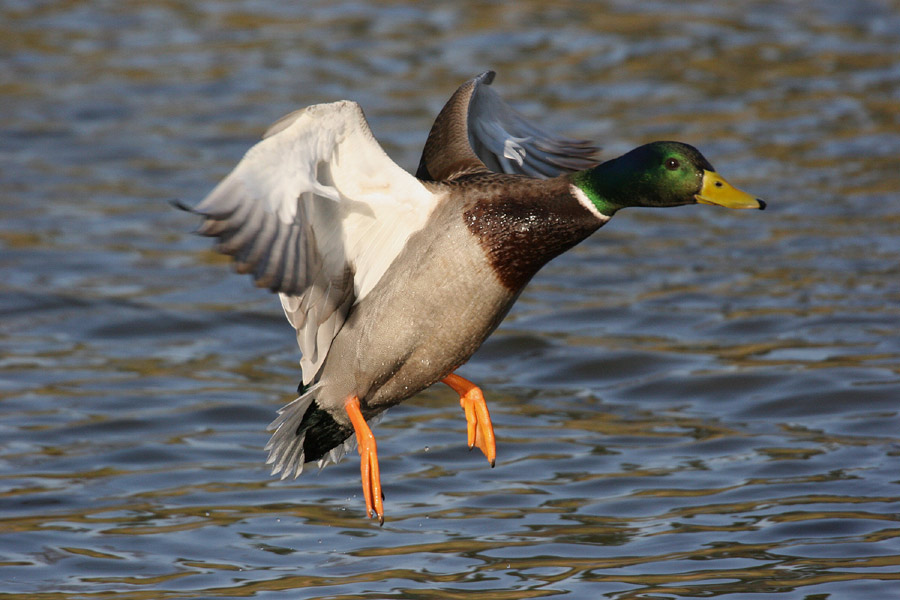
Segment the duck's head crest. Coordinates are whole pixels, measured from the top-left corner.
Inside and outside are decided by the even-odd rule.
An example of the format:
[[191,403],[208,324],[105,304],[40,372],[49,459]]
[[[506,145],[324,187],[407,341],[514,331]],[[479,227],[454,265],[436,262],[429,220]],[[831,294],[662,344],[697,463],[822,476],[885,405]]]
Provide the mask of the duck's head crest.
[[595,204],[601,213],[611,216],[616,210],[630,206],[663,207],[700,203],[711,204],[733,208],[765,208],[765,202],[734,187],[718,174],[709,162],[696,148],[680,142],[658,141],[643,145],[617,158],[575,175],[575,183]]

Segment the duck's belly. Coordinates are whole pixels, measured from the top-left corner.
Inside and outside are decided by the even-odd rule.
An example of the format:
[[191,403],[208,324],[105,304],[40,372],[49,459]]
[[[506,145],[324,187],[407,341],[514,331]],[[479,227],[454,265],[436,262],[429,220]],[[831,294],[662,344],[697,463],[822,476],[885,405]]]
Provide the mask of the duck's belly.
[[415,234],[389,271],[391,275],[380,283],[355,307],[331,346],[320,377],[321,390],[316,403],[341,418],[343,411],[335,411],[352,395],[359,396],[366,417],[400,402],[443,378],[470,358],[506,314],[519,293],[502,285],[487,261],[484,251],[459,218],[427,230],[438,231],[437,235]]

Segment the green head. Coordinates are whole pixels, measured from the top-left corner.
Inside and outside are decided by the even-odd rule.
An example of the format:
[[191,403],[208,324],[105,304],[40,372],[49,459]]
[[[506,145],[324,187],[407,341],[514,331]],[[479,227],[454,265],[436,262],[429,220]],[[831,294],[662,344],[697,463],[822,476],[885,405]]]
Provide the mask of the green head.
[[633,206],[650,207],[664,207],[700,203],[711,204],[733,208],[765,208],[765,202],[734,187],[717,174],[707,159],[694,147],[679,142],[659,141],[640,146],[624,155],[573,175],[573,181],[604,215],[611,216],[619,209]]

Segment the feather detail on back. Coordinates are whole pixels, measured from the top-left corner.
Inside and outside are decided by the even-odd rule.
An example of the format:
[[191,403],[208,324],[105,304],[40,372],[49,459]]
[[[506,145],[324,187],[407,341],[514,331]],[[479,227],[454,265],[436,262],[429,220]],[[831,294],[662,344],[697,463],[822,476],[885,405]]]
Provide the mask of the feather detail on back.
[[193,211],[205,217],[198,233],[218,238],[218,250],[234,257],[238,271],[251,274],[258,285],[279,292],[285,314],[298,333],[304,384],[313,380],[353,304],[360,301],[375,286],[412,234],[422,228],[439,197],[390,159],[373,136],[360,107],[352,101],[311,106],[285,116],[270,127],[263,140],[251,148],[235,168]]
[[494,71],[487,71],[460,86],[443,108],[430,131],[416,175],[419,179],[435,181],[449,180],[468,174],[488,171],[548,178],[594,166],[597,162],[593,157],[598,149],[587,142],[553,135],[537,127],[513,109],[489,87],[495,76]]

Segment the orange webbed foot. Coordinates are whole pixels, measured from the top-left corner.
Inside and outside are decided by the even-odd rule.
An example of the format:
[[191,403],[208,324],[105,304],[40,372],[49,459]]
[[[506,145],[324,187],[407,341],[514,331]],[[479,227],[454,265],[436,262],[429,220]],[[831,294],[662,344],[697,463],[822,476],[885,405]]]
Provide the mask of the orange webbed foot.
[[361,462],[361,476],[363,492],[368,516],[377,518],[382,526],[384,521],[383,497],[377,453],[377,446],[375,438],[360,411],[359,401],[356,396],[351,396],[345,404],[345,409],[355,430]]
[[468,445],[470,449],[476,446],[480,449],[493,467],[496,459],[496,447],[494,431],[487,406],[481,389],[471,382],[455,374],[451,374],[441,380],[460,395],[460,403],[466,415]]

